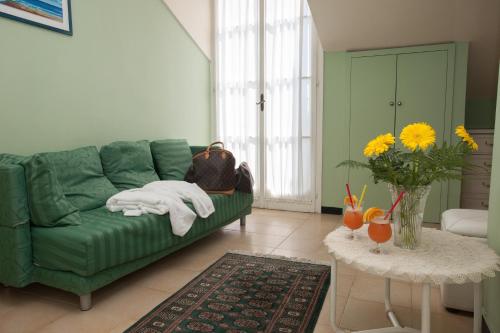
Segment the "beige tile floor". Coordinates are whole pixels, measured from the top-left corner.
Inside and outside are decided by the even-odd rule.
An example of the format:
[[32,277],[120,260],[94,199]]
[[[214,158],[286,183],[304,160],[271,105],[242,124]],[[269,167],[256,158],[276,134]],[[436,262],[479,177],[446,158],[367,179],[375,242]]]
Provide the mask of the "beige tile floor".
[[[77,296],[40,285],[34,285],[21,289],[0,287],[0,333],[56,332],[81,333],[121,332],[201,272],[228,250],[241,250],[326,261],[329,257],[322,241],[326,235],[340,225],[339,216],[287,212],[256,209],[247,219],[247,225],[244,229],[236,222],[200,241],[148,267],[119,280],[94,293],[94,306],[91,311],[79,312]],[[344,265],[339,265],[338,322],[342,328],[361,330],[389,326],[385,314],[383,302],[383,280],[374,276],[355,271]],[[392,293],[395,310],[403,324],[418,328],[420,324],[420,286],[401,282],[396,282]],[[468,316],[449,313],[441,307],[439,290],[432,289],[432,333],[464,333],[472,331],[472,319]],[[329,299],[325,303],[316,328],[317,333],[333,332],[329,324]]]

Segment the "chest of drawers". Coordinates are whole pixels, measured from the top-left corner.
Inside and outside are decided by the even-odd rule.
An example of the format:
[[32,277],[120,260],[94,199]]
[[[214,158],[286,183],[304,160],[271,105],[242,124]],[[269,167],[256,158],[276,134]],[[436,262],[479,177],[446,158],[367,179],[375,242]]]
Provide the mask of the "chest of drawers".
[[491,129],[483,130],[470,130],[469,133],[473,136],[479,147],[478,151],[470,155],[467,160],[471,167],[463,172],[461,196],[461,208],[478,209],[487,210],[488,208],[492,160],[493,143],[494,131]]

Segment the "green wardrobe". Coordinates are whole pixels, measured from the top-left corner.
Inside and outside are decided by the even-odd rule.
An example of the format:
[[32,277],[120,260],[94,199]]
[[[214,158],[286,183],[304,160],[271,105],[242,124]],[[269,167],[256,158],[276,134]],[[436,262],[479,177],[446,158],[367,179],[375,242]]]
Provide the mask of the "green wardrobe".
[[[464,121],[467,45],[462,42],[435,45],[340,53],[332,56],[325,55],[324,148],[325,155],[323,166],[324,173],[323,190],[323,207],[342,207],[342,199],[344,195],[344,183],[349,182],[353,191],[359,194],[363,185],[368,183],[368,190],[364,207],[376,206],[386,208],[390,206],[390,197],[386,184],[374,184],[368,171],[355,169],[348,170],[335,168],[336,164],[345,159],[365,161],[362,151],[367,142],[379,134],[390,132],[398,136],[404,126],[410,123],[425,121],[436,129],[438,145],[445,141],[454,140],[453,128]],[[458,207],[460,187],[457,182],[434,184],[427,204],[425,222],[439,222],[441,212],[452,207]],[[341,150],[335,145],[344,145]],[[327,181],[333,179],[333,184]]]

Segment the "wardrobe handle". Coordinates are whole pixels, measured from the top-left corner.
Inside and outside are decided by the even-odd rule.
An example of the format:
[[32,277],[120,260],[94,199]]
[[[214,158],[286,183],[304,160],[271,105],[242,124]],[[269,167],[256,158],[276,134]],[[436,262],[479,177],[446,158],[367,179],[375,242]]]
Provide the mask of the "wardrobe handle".
[[394,101],[390,101],[389,104],[390,106],[394,106],[395,105]]
[[399,106],[401,106],[403,103],[400,101],[398,101],[397,104]]

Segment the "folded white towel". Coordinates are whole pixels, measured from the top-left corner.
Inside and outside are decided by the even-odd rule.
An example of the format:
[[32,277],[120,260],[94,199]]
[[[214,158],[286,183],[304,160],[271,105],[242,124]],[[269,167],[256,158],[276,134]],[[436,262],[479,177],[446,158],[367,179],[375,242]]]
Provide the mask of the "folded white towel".
[[213,203],[209,196],[200,188],[196,185],[181,181],[157,181],[146,185],[142,188],[123,191],[109,198],[106,204],[107,208],[112,212],[122,211],[125,216],[138,216],[149,213],[159,215],[170,213],[170,218],[173,234],[180,236],[184,236],[190,229],[196,218],[196,214],[182,201],[192,202],[196,211],[201,217],[206,218],[212,214],[215,210]]
[[124,215],[125,216],[130,217],[134,217],[141,216],[143,213],[143,211],[139,209],[127,209],[123,211]]
[[214,206],[212,201],[205,191],[204,191],[196,184],[189,183],[184,181],[176,181],[173,180],[169,181],[157,181],[147,184],[142,188],[149,190],[153,193],[161,195],[173,195],[185,201],[192,203],[199,216],[206,218],[212,214],[215,210]]

